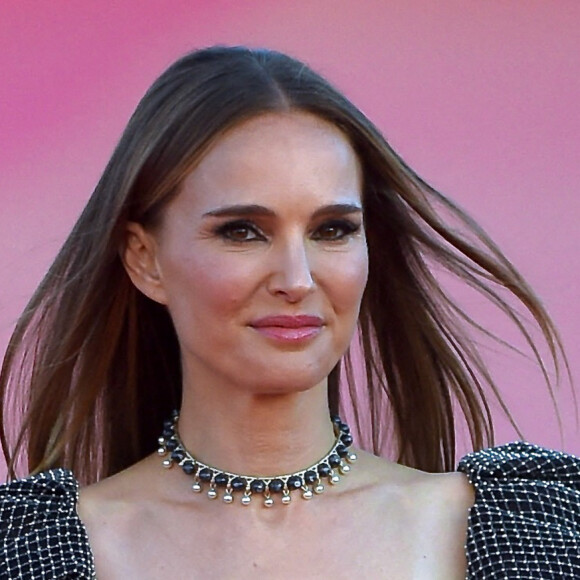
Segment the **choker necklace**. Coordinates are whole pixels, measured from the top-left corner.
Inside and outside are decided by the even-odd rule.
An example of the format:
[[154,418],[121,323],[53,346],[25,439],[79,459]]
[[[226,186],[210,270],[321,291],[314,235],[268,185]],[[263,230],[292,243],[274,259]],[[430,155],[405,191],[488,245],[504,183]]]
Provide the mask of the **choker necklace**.
[[291,491],[302,490],[301,497],[307,500],[312,498],[314,494],[324,493],[324,480],[333,485],[339,483],[341,475],[346,475],[351,469],[350,464],[357,460],[357,455],[348,449],[353,442],[349,427],[336,416],[332,418],[336,440],[329,452],[319,461],[303,470],[287,474],[267,477],[243,475],[219,470],[196,459],[185,448],[179,436],[177,428],[178,412],[174,411],[172,419],[165,422],[162,436],[158,439],[159,447],[158,452],[160,456],[165,456],[162,463],[165,468],[170,468],[176,464],[180,466],[184,473],[193,477],[192,491],[199,493],[203,491],[204,484],[208,484],[207,497],[215,500],[218,496],[218,489],[223,489],[222,500],[228,504],[234,503],[234,492],[242,492],[241,501],[242,505],[250,505],[253,495],[260,495],[264,498],[263,505],[270,508],[274,503],[274,496],[280,496],[281,504],[288,505],[291,501]]

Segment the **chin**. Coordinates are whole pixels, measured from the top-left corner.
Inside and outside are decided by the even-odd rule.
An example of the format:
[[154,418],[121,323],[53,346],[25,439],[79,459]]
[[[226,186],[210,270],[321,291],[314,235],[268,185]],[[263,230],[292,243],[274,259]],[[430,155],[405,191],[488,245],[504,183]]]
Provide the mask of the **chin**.
[[276,376],[267,378],[268,372],[258,375],[264,378],[258,383],[251,381],[251,388],[256,394],[273,395],[282,395],[305,392],[315,388],[323,383],[327,377],[329,373],[308,373],[292,371],[280,369]]

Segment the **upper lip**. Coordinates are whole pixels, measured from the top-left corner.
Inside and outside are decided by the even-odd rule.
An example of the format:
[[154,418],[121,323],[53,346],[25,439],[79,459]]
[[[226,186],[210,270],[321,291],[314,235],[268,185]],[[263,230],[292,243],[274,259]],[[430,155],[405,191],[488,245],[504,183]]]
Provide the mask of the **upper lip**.
[[255,327],[279,327],[290,328],[313,327],[323,326],[324,322],[322,318],[314,315],[296,315],[292,316],[288,315],[273,315],[260,318],[255,320],[250,323],[250,326]]

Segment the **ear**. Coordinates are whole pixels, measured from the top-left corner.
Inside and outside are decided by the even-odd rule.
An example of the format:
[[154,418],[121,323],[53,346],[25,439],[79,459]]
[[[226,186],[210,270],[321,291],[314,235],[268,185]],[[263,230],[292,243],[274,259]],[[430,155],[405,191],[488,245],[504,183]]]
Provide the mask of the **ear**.
[[157,261],[157,246],[153,235],[140,224],[135,222],[128,222],[125,231],[124,243],[120,250],[120,256],[126,271],[135,286],[144,294],[151,299],[162,304],[166,304],[166,298]]

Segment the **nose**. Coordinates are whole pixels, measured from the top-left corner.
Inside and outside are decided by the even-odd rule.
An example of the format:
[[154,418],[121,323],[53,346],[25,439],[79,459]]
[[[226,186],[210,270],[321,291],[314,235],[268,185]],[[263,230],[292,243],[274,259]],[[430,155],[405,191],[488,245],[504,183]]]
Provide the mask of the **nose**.
[[303,240],[294,242],[284,245],[272,255],[272,273],[269,279],[268,290],[273,294],[281,297],[291,303],[299,302],[315,289],[315,281],[312,274],[312,269],[307,248]]

